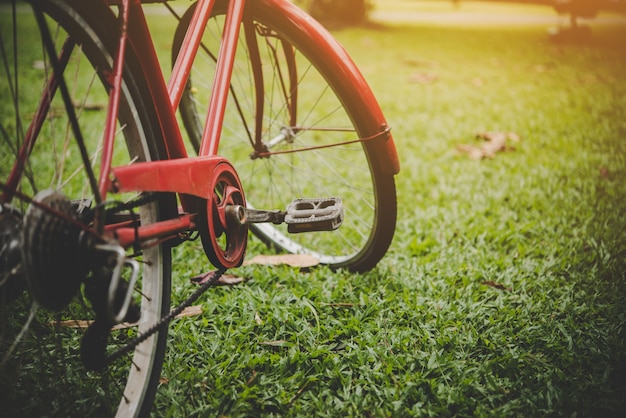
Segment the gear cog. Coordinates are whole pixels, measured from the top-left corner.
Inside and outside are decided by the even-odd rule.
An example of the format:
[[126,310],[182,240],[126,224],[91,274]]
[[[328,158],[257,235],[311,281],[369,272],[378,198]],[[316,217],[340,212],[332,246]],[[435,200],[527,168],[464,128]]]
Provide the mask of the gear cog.
[[77,219],[76,207],[63,193],[57,190],[48,189],[38,193],[33,199],[34,203],[30,205],[24,217],[23,230],[23,243],[22,248],[26,281],[33,296],[43,307],[53,310],[59,310],[65,307],[77,293],[81,282],[86,276],[89,271],[86,252],[86,245],[81,242],[82,230],[76,223],[69,221]]

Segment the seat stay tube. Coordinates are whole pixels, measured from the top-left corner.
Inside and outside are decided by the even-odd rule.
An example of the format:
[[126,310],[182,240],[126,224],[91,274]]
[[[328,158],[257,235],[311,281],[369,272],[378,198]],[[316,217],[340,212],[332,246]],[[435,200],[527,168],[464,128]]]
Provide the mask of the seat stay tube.
[[243,13],[245,6],[245,0],[231,0],[228,5],[225,26],[217,62],[216,67],[216,73],[210,100],[205,127],[202,140],[199,151],[199,156],[213,156],[217,154],[219,143],[229,91],[239,33],[239,29],[243,18]]
[[[195,158],[188,159],[181,131],[175,116],[176,108],[188,79],[195,54],[200,47],[202,34],[210,16],[215,0],[201,0],[194,16],[195,22],[185,35],[186,47],[179,54],[168,86],[161,72],[151,70],[159,65],[140,0],[105,0],[111,5],[129,2],[128,47],[132,49],[138,58],[149,87],[153,102],[157,104],[156,108],[158,121],[167,149],[167,160],[178,160],[185,165],[197,162]],[[214,86],[207,113],[207,123],[198,157],[212,157],[216,156],[228,98],[240,27],[242,23],[245,5],[245,0],[231,0],[226,15],[226,21],[219,52]],[[166,161],[138,163],[122,167],[113,167],[111,172],[113,183],[123,177],[122,184],[132,190],[141,191],[158,190],[166,175],[155,175],[153,168]],[[192,213],[197,210],[197,201],[188,195],[200,195],[196,192],[186,192],[181,185],[190,181],[176,175],[177,185],[167,191],[179,194],[183,212]],[[138,170],[145,175],[151,172],[147,185],[138,181],[136,176],[124,176],[125,172],[133,169]],[[114,184],[109,184],[110,190],[118,192]]]
[[172,109],[177,109],[181,99],[190,73],[194,58],[201,43],[201,39],[215,3],[215,0],[199,0],[197,4],[192,18],[173,68],[172,74],[168,86],[168,91],[170,98],[170,102]]
[[104,136],[102,153],[101,158],[101,165],[102,169],[99,176],[98,183],[99,193],[103,200],[106,200],[106,194],[108,190],[109,180],[109,167],[111,167],[114,148],[114,142],[116,130],[116,125],[120,99],[124,62],[127,40],[127,33],[130,5],[130,0],[123,0],[120,9],[120,14],[118,18],[120,31],[117,54],[114,60],[112,72],[108,81],[111,86],[111,91],[109,99],[106,122],[104,130]]

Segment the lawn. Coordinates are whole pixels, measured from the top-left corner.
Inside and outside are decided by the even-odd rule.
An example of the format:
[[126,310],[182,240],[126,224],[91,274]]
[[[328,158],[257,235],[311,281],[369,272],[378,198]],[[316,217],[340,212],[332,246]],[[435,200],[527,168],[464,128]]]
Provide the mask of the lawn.
[[[626,46],[626,22],[608,14],[590,22],[593,37],[581,43],[554,43],[547,34],[552,24],[567,23],[547,7],[465,2],[455,9],[450,1],[377,0],[372,25],[332,31],[355,59],[374,91],[393,130],[402,169],[396,179],[398,194],[398,225],[389,253],[374,270],[363,275],[320,268],[304,269],[247,265],[231,272],[246,280],[237,285],[215,287],[198,300],[203,314],[173,320],[159,390],[153,409],[153,416],[352,416],[365,417],[446,416],[582,416],[619,417],[626,408]],[[176,248],[173,299],[180,300],[195,290],[187,279],[210,268],[199,243]],[[149,14],[164,61],[172,45],[165,16]],[[486,144],[477,135],[506,138],[506,148],[486,158],[473,158],[468,151]],[[249,244],[248,258],[269,251],[254,237]]]
[[[626,396],[626,353],[624,324],[626,317],[626,122],[626,26],[591,21],[593,38],[584,44],[555,44],[548,39],[546,24],[432,24],[380,22],[374,27],[341,30],[333,32],[350,52],[373,87],[390,122],[401,158],[402,170],[397,178],[399,213],[395,240],[383,263],[364,276],[318,269],[303,271],[287,267],[243,267],[236,273],[250,280],[239,286],[218,288],[202,299],[203,316],[173,322],[163,381],[154,409],[156,415],[240,416],[244,415],[331,416],[620,416]],[[482,132],[513,132],[522,139],[492,158],[476,160],[459,151],[459,145],[481,146],[474,136]],[[555,15],[551,9],[530,7],[528,12],[549,19]],[[471,10],[491,13],[488,4],[471,4]],[[254,240],[250,256],[265,250]],[[436,6],[459,14],[447,2]],[[196,264],[187,253],[180,260]],[[394,2],[405,8],[412,2]],[[511,6],[516,13],[524,7]]]

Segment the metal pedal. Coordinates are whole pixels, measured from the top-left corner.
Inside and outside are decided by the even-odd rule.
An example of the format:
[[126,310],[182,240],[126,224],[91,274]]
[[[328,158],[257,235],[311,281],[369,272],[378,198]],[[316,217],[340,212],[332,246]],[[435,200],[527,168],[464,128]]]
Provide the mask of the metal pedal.
[[288,226],[288,233],[294,233],[321,231],[330,231],[335,230],[340,227],[343,221],[344,215],[343,207],[341,198],[332,197],[330,198],[304,198],[294,200],[288,207],[286,212],[284,221]]

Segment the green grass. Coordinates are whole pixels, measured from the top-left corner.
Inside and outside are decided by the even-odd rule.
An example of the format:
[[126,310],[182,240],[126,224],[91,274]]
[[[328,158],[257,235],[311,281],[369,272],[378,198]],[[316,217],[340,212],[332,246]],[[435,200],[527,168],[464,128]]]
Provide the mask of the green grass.
[[[153,410],[154,416],[525,416],[619,416],[626,407],[626,236],[626,26],[595,24],[590,43],[557,45],[549,41],[544,25],[450,25],[442,24],[382,24],[368,28],[345,29],[334,33],[350,52],[372,86],[393,129],[403,168],[398,177],[398,227],[390,252],[373,272],[357,275],[320,268],[302,271],[286,267],[243,266],[234,272],[249,280],[238,286],[215,288],[200,299],[204,314],[173,321],[160,389]],[[458,144],[473,144],[476,132],[511,130],[523,138],[514,151],[499,154],[492,160],[474,161],[456,151]],[[199,245],[177,248],[173,298],[178,301],[194,290],[187,279],[210,268]],[[165,59],[172,41],[158,32],[157,46]],[[251,240],[249,256],[267,251],[258,241]],[[427,10],[451,9],[448,2],[428,3]],[[488,11],[488,5],[470,3],[472,12]],[[435,78],[431,83],[416,82],[423,74]],[[162,19],[154,14],[151,22],[160,29]],[[394,2],[405,11],[410,2]]]
[[[374,89],[393,128],[403,167],[397,179],[399,208],[396,238],[388,255],[375,271],[361,276],[321,269],[300,272],[289,268],[245,267],[238,272],[251,280],[238,287],[216,289],[203,299],[204,315],[173,323],[163,383],[155,405],[155,415],[240,416],[244,415],[331,416],[620,416],[626,395],[624,334],[626,283],[626,78],[625,27],[595,26],[591,43],[580,45],[555,45],[548,40],[545,26],[453,27],[443,25],[386,26],[371,29],[350,29],[334,33],[354,57]],[[494,160],[474,161],[455,152],[456,144],[473,143],[475,133],[487,130],[517,132],[523,139],[513,152],[498,154]],[[411,82],[413,75],[428,73],[437,78],[429,84]],[[186,253],[180,259],[192,264],[198,263]],[[253,243],[251,254],[264,250]]]

